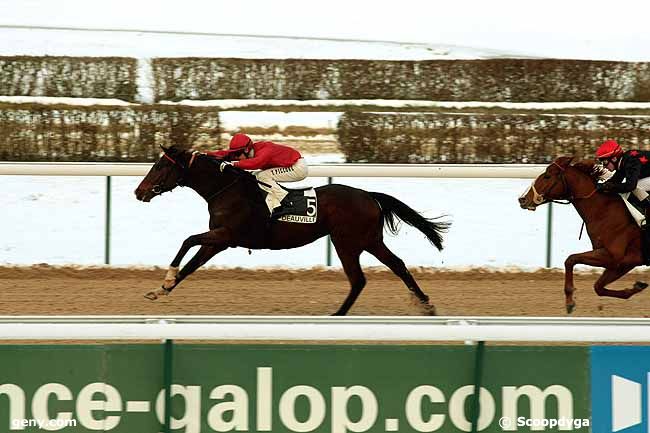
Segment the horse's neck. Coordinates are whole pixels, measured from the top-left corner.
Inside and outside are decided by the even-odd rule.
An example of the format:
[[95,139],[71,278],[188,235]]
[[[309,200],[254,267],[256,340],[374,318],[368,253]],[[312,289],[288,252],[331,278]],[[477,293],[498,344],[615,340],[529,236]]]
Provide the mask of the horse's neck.
[[611,197],[596,193],[593,181],[584,174],[580,173],[575,175],[575,180],[571,186],[574,195],[573,206],[586,224],[596,220],[602,220],[602,217],[611,203]]
[[228,188],[228,185],[233,183],[236,179],[234,175],[225,173],[220,173],[219,168],[215,165],[202,163],[197,160],[190,170],[188,178],[186,182],[188,186],[198,193],[204,200],[208,201]]

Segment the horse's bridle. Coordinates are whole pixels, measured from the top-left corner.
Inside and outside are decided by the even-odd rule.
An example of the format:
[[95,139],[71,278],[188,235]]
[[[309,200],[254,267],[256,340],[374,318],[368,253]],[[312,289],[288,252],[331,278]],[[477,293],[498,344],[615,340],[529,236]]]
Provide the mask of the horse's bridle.
[[177,167],[181,170],[181,175],[174,186],[170,188],[165,188],[161,185],[157,184],[152,187],[152,193],[159,195],[172,190],[177,186],[185,186],[184,182],[188,172],[196,157],[200,153],[197,151],[193,151],[192,156],[187,166],[171,157],[167,153],[163,148],[163,157],[170,161]]
[[[545,194],[552,190],[559,181],[561,181],[565,190],[570,194],[569,198],[563,201],[553,199],[549,200],[545,199],[544,194],[540,194],[535,187],[535,182],[530,186],[533,193],[533,203],[537,206],[547,202],[561,204],[570,204],[576,200],[589,198],[596,192],[596,188],[586,196],[580,197],[576,197],[570,187],[566,179],[566,168],[561,166],[555,162],[551,163],[560,169],[559,180],[557,179],[546,189]],[[544,173],[548,175],[548,167]]]

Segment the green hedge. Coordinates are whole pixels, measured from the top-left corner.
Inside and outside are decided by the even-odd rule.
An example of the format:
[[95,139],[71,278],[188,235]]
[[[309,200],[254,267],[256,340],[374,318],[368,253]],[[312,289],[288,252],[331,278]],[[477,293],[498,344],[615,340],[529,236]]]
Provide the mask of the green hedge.
[[0,104],[0,160],[11,161],[115,161],[142,162],[155,161],[160,153],[159,145],[169,146],[173,144],[186,148],[192,147],[213,149],[220,146],[220,129],[219,114],[212,109],[163,105],[137,106],[56,106],[33,104]]
[[369,162],[378,163],[401,162],[428,163],[548,163],[559,155],[568,154],[580,157],[592,157],[595,150],[604,139],[611,138],[619,140],[626,148],[650,148],[650,116],[534,114],[521,113],[501,114],[429,113],[382,113],[348,112],[341,117],[338,127],[338,136],[340,147],[348,162]]
[[416,61],[342,60],[204,58],[157,58],[152,61],[154,80],[154,93],[156,100],[257,99],[284,99],[293,100],[326,99],[376,99],[507,102],[608,101],[650,101],[650,63],[544,59],[438,60]]
[[36,96],[59,97],[104,98],[115,98],[134,102],[137,94],[137,60],[132,58],[110,57],[91,57],[14,56],[10,57],[0,57],[0,95],[9,96]]

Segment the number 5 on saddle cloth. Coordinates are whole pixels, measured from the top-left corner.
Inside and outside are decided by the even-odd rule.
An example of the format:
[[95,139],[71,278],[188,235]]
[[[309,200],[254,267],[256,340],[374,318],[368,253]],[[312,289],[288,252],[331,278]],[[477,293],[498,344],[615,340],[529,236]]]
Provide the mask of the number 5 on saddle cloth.
[[280,208],[273,211],[271,218],[279,221],[306,224],[315,223],[317,219],[317,196],[314,188],[291,189],[281,186],[289,194],[282,200]]

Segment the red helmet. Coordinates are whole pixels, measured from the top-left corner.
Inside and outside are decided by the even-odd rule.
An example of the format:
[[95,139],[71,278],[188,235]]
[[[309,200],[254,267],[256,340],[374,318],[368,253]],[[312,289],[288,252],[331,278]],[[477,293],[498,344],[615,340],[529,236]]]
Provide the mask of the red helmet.
[[596,154],[597,159],[608,158],[619,156],[623,153],[621,146],[614,140],[607,140],[597,149]]
[[242,151],[243,150],[247,152],[252,148],[253,142],[250,137],[245,134],[237,133],[231,138],[229,146],[229,151],[232,152]]

